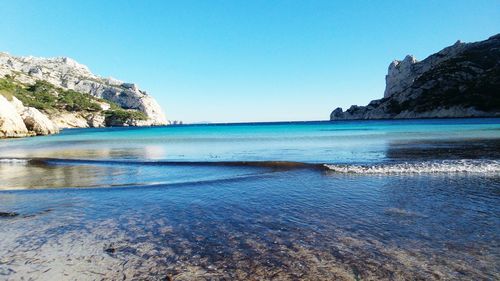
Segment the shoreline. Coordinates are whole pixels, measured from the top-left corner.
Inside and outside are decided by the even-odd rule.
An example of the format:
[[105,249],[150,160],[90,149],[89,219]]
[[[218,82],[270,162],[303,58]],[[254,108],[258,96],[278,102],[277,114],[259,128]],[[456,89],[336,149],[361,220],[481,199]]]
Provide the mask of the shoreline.
[[[142,126],[117,126],[95,127],[82,127],[60,128],[60,133],[67,130],[104,129],[115,129],[119,130],[124,129],[159,128],[172,127],[184,127],[207,126],[228,126],[251,125],[278,125],[282,124],[284,125],[297,123],[298,124],[312,124],[316,123],[320,124],[331,123],[365,122],[376,121],[409,121],[416,120],[414,121],[437,120],[470,120],[489,119],[500,120],[500,116],[482,117],[436,117],[414,118],[386,118],[354,119],[330,120],[317,120],[295,121],[269,121],[247,122],[233,122],[195,123],[173,124],[160,125]],[[0,140],[19,139],[48,136],[52,135],[55,136],[61,133],[56,134],[40,135],[34,134],[29,136],[11,137],[0,137]]]

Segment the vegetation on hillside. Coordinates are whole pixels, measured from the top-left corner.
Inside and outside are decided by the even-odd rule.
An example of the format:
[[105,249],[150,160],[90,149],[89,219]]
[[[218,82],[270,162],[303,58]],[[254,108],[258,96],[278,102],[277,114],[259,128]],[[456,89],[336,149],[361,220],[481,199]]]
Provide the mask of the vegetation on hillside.
[[[106,124],[109,125],[124,123],[130,120],[146,120],[147,116],[142,112],[135,110],[127,110],[122,108],[115,103],[105,100],[99,99],[88,94],[78,92],[71,90],[66,90],[58,87],[48,82],[40,80],[36,81],[34,85],[26,85],[17,81],[8,75],[0,79],[0,94],[10,100],[15,97],[21,101],[26,106],[33,107],[45,112],[57,111],[82,112],[102,112],[106,118]],[[108,110],[103,111],[100,105],[103,101],[111,106]]]
[[107,126],[111,126],[115,124],[121,124],[125,123],[129,120],[146,120],[147,116],[142,112],[134,110],[129,110],[119,109],[111,110],[112,109],[104,111],[106,123]]

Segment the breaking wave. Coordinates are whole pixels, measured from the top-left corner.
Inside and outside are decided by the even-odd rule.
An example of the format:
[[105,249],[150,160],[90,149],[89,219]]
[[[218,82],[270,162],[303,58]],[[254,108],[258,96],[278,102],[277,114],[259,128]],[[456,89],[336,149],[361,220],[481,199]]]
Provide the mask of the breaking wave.
[[29,159],[25,159],[11,158],[0,158],[0,163],[9,164],[27,164],[29,161]]
[[43,166],[60,165],[96,165],[155,166],[194,166],[227,167],[237,167],[264,168],[276,170],[280,170],[307,169],[345,174],[417,174],[440,173],[469,173],[500,174],[500,160],[473,159],[451,160],[389,163],[367,164],[330,164],[310,163],[287,161],[140,161],[118,160],[100,160],[78,159],[44,158],[31,158],[27,159],[13,158],[2,158],[0,163],[13,164],[19,164]]
[[438,173],[496,173],[500,173],[500,160],[467,160],[447,160],[439,161],[417,162],[411,162],[388,164],[362,165],[351,165],[325,164],[324,166],[330,170],[337,173],[358,174],[415,174]]

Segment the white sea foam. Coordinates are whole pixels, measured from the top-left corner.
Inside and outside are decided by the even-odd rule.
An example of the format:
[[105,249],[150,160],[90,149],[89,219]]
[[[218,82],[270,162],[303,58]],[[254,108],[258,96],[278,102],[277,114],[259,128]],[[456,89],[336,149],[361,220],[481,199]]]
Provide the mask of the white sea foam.
[[500,174],[500,160],[464,160],[450,160],[438,161],[416,162],[409,162],[393,164],[359,165],[349,165],[325,164],[325,166],[332,171],[339,173],[368,174],[411,174],[434,173],[475,173]]
[[28,159],[24,159],[8,158],[2,158],[4,159],[0,159],[0,164],[4,164],[2,163],[9,164],[24,164],[28,163],[29,160]]

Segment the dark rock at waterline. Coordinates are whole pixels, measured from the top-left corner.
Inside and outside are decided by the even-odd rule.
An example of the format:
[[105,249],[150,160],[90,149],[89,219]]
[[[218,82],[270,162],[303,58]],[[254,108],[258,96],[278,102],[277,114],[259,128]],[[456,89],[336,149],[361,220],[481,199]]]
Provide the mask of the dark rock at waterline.
[[[20,216],[20,214],[16,212],[0,212],[0,218],[11,218]],[[52,211],[52,209],[46,209],[37,213],[27,214],[22,215],[22,218],[28,218],[43,214],[48,213]]]
[[0,218],[4,218],[15,217],[19,216],[19,213],[13,212],[0,212]]
[[343,108],[337,107],[331,114],[331,119],[340,119],[344,118],[344,114],[345,115],[342,109]]

